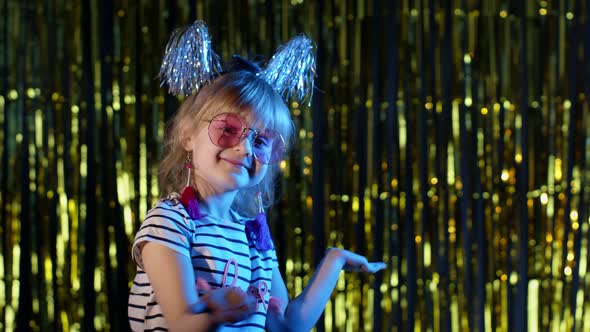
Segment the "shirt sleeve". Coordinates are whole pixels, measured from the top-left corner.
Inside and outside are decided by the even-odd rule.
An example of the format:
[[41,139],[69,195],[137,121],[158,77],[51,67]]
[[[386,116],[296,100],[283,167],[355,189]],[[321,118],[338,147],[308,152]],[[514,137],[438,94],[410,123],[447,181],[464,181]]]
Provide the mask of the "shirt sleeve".
[[273,248],[262,253],[266,254],[268,258],[269,256],[269,261],[271,269],[279,266],[275,248],[273,243]]
[[190,226],[186,217],[182,212],[184,211],[178,207],[178,204],[173,204],[169,201],[163,200],[157,203],[147,214],[144,221],[136,234],[134,243],[132,249],[132,257],[136,264],[143,270],[143,265],[140,248],[144,242],[154,242],[165,246],[185,256],[190,259],[190,240],[194,232]]
[[257,249],[252,245],[251,244],[251,248],[255,250],[255,253],[252,254],[260,257],[262,264],[268,268],[274,268],[279,266],[276,251],[276,249],[273,241],[272,248],[268,250],[260,251]]

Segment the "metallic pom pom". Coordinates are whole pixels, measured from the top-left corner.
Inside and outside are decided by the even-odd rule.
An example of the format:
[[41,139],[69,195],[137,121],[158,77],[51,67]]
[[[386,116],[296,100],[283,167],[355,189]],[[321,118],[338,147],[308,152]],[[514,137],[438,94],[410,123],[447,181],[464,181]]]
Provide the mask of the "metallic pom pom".
[[214,52],[211,47],[211,42],[206,25],[201,21],[197,21],[191,25],[174,31],[171,36],[166,48],[159,75],[161,79],[161,87],[167,82],[170,94],[187,96],[199,90],[203,85],[208,83],[221,69],[219,58]]
[[315,57],[314,46],[311,40],[303,35],[299,35],[280,47],[269,62],[266,67],[259,75],[278,91],[286,100],[292,97],[297,98],[299,102],[303,102],[306,96],[310,95],[310,102],[314,87],[315,69]]

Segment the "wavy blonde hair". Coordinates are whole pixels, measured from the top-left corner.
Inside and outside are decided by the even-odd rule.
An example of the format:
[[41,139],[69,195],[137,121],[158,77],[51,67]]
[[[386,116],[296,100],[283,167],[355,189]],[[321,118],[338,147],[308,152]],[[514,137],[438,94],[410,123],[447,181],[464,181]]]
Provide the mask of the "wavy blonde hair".
[[[244,70],[224,74],[200,90],[198,94],[190,96],[183,101],[178,111],[166,127],[166,135],[164,143],[164,156],[160,166],[160,186],[165,197],[173,192],[181,192],[186,184],[186,173],[185,164],[187,155],[183,146],[190,133],[196,131],[202,119],[209,119],[220,113],[239,113],[249,109],[253,112],[255,123],[263,128],[275,130],[283,136],[288,148],[292,142],[294,131],[294,125],[288,108],[279,94],[268,83],[251,72]],[[246,216],[253,216],[257,211],[255,196],[259,190],[262,194],[264,208],[274,204],[274,182],[279,172],[279,162],[269,165],[266,174],[259,184],[251,188],[246,188],[239,191],[234,200],[232,207],[235,211]]]

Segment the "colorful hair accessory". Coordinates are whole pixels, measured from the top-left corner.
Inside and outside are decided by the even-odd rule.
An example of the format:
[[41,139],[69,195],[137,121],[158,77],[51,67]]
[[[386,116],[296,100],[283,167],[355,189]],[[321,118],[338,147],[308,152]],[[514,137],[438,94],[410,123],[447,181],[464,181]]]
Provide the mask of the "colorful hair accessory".
[[293,38],[285,44],[281,46],[273,56],[265,68],[258,74],[272,86],[287,100],[293,96],[302,101],[313,92],[315,72],[315,59],[314,46],[311,40],[302,34]]
[[159,74],[162,86],[166,82],[169,88],[169,94],[187,96],[197,91],[204,85],[208,83],[220,72],[221,68],[219,58],[211,48],[211,42],[206,24],[202,21],[196,21],[191,25],[180,29],[176,29],[172,34],[166,46],[165,53]]
[[[162,80],[162,85],[167,82],[170,94],[187,96],[197,92],[214,78],[222,73],[219,58],[211,48],[211,42],[206,25],[201,21],[197,21],[191,25],[174,31],[167,45],[159,76]],[[303,102],[308,95],[310,103],[314,87],[315,69],[315,48],[313,42],[303,34],[295,37],[280,47],[264,69],[260,71],[258,67],[239,57],[234,56],[234,61],[243,62],[237,66],[231,64],[227,71],[247,69],[266,81],[286,100],[290,98],[297,98],[299,102]],[[251,67],[242,68],[246,65]]]

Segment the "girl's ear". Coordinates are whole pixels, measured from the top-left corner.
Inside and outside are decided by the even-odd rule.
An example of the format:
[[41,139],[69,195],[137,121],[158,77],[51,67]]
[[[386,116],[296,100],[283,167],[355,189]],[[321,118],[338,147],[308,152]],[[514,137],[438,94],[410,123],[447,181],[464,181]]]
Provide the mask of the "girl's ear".
[[192,147],[193,141],[194,139],[188,126],[186,125],[182,125],[180,129],[181,144],[183,148],[187,152],[191,151],[193,149]]
[[190,135],[184,135],[182,139],[182,145],[185,150],[186,151],[188,152],[192,150],[192,136]]

